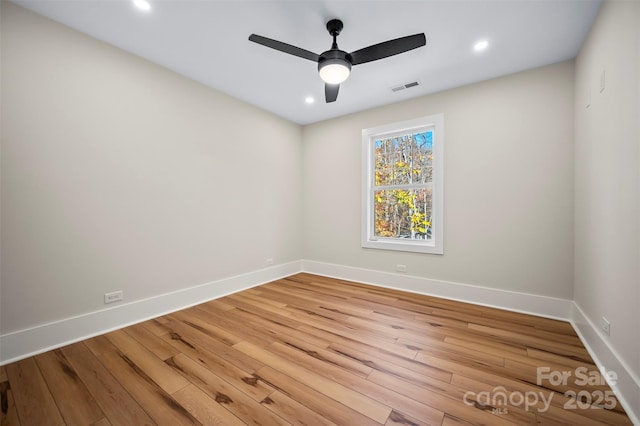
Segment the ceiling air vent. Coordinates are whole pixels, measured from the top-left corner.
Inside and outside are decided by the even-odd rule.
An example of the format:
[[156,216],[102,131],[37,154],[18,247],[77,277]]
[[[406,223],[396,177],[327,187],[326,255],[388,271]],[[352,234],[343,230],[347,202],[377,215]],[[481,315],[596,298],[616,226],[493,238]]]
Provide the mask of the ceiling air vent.
[[415,82],[412,82],[397,86],[392,88],[392,92],[396,92],[401,91],[405,89],[411,88],[419,85],[420,83],[417,81],[413,81]]

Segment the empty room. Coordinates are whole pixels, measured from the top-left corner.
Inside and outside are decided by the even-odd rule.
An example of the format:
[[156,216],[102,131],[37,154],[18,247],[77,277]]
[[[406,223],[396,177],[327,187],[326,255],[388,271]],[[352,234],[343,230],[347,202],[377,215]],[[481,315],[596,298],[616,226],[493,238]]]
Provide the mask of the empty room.
[[640,0],[451,0],[378,1],[210,0],[0,0],[0,404],[2,425],[343,425],[640,425]]

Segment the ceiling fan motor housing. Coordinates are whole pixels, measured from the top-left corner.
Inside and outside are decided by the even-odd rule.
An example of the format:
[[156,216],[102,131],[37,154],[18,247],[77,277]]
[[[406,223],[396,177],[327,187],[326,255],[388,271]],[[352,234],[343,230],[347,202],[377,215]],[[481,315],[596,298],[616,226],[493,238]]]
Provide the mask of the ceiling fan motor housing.
[[346,52],[336,49],[332,49],[321,54],[318,63],[318,70],[321,78],[328,84],[339,84],[346,80],[350,74],[351,68],[351,62],[349,56]]
[[333,64],[337,64],[342,65],[346,67],[351,70],[351,59],[349,54],[341,50],[333,49],[321,54],[318,63],[318,69],[319,71],[325,66]]
[[[319,58],[318,63],[318,71],[325,82],[332,84],[338,84],[346,79],[350,73],[352,64],[350,54],[339,49],[337,43],[337,37],[343,29],[343,23],[338,19],[333,19],[327,22],[326,27],[333,39],[333,43],[331,49],[322,53]],[[329,67],[323,72],[324,67]]]

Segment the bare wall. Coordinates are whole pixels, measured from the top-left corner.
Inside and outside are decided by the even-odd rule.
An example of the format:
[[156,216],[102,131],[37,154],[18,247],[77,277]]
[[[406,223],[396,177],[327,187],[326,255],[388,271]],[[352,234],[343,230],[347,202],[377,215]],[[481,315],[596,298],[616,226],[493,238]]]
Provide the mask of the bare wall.
[[103,309],[103,293],[123,289],[126,303],[264,268],[267,257],[279,264],[300,259],[300,127],[7,2],[2,2],[2,182],[1,303],[0,334]]
[[[629,401],[637,409],[640,405],[640,132],[638,125],[640,118],[640,3],[628,1],[606,1],[603,6],[576,60],[575,93],[575,301],[598,331],[604,317],[611,322],[610,336],[599,334],[625,365],[635,380],[635,398]],[[603,70],[605,83],[604,90],[600,91]]]
[[[303,127],[303,163],[304,259],[380,271],[395,272],[396,263],[407,265],[407,275],[568,299],[572,299],[573,271],[573,61],[568,61],[375,109]],[[444,255],[406,253],[360,248],[361,200],[361,129],[438,113],[445,113],[445,222]]]

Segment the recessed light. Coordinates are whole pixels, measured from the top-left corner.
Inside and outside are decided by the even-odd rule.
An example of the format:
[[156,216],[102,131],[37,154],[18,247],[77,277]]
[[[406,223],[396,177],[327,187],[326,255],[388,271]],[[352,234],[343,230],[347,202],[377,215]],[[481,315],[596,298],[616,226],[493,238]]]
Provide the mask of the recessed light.
[[133,0],[134,5],[138,8],[145,11],[148,11],[152,8],[151,7],[150,3],[146,0]]
[[315,100],[312,96],[308,96],[304,98],[306,99],[304,100],[306,104],[312,104],[316,101]]
[[484,50],[488,47],[489,43],[487,40],[481,40],[474,45],[473,48],[476,52],[479,52]]

